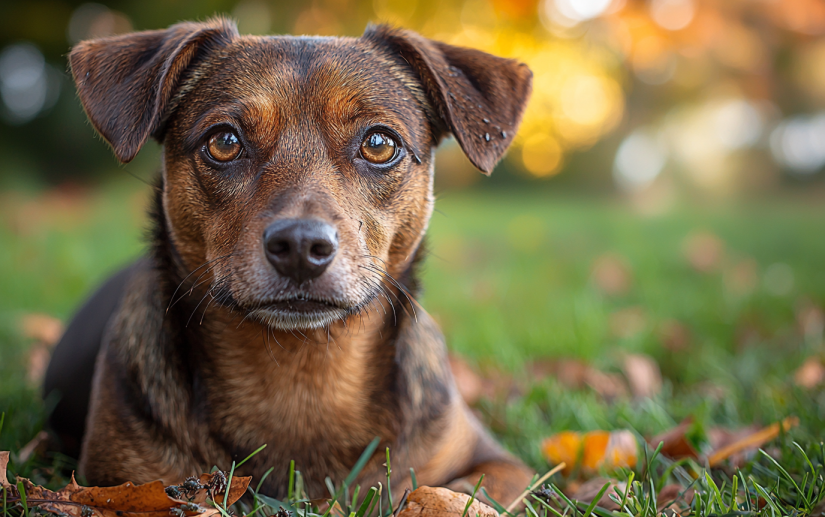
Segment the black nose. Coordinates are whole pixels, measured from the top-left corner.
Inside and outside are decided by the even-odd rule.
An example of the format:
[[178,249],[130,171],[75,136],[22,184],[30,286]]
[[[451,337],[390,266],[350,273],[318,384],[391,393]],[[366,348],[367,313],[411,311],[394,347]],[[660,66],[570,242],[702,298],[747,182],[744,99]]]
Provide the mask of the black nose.
[[264,245],[266,256],[279,273],[300,283],[320,276],[332,261],[337,250],[338,244],[337,233],[331,225],[315,219],[284,219],[271,224],[264,232]]

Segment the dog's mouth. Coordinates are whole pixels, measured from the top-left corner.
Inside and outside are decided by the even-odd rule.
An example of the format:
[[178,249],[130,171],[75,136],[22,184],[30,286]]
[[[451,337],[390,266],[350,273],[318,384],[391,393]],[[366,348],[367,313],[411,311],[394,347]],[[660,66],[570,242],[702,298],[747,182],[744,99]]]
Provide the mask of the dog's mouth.
[[350,315],[358,311],[362,304],[353,306],[342,300],[321,298],[301,295],[287,297],[264,301],[249,311],[251,315],[266,325],[282,330],[308,329],[321,328],[325,327],[336,321],[345,319]]

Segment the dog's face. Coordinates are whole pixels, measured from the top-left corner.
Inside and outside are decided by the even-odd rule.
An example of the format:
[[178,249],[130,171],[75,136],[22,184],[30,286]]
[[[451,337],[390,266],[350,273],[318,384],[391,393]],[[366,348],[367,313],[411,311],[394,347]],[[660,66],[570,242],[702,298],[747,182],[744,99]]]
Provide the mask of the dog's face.
[[81,98],[92,122],[124,161],[130,160],[151,133],[164,142],[163,204],[169,235],[186,272],[205,273],[216,300],[282,330],[322,327],[363,309],[408,269],[427,227],[433,206],[432,183],[434,148],[450,130],[476,165],[489,172],[512,141],[530,90],[530,73],[525,66],[476,51],[431,42],[412,33],[377,27],[358,38],[240,37],[229,23],[218,20],[204,24],[182,24],[168,29],[84,43],[74,49],[70,60]]

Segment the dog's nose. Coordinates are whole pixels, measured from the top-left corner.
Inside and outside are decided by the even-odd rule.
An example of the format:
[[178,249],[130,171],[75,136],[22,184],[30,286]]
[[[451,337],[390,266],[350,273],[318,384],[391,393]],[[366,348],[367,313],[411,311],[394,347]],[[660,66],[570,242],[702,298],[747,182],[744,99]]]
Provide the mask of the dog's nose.
[[332,261],[338,248],[338,240],[336,231],[330,224],[314,219],[283,219],[272,224],[264,231],[264,247],[267,258],[279,273],[300,283],[320,276]]

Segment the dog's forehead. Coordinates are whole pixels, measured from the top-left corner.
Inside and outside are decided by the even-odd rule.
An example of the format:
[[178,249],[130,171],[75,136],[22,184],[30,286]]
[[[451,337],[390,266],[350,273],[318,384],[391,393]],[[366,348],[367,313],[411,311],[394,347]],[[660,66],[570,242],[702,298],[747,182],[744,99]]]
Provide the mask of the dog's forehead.
[[406,99],[415,94],[417,85],[410,72],[388,51],[375,47],[373,43],[355,38],[277,36],[260,37],[245,36],[230,44],[210,66],[211,70],[204,78],[204,85],[211,89],[216,87],[232,97],[268,96],[299,108],[300,99],[311,99],[315,107],[318,100],[331,97],[340,100],[367,102],[374,100],[386,103],[387,99],[398,96]]

